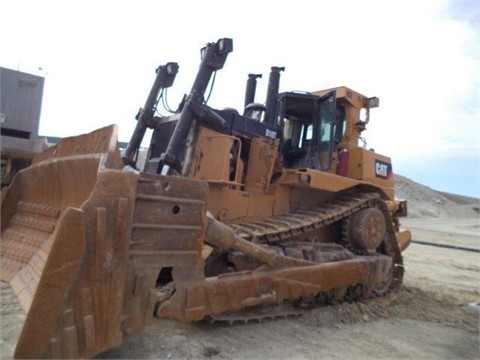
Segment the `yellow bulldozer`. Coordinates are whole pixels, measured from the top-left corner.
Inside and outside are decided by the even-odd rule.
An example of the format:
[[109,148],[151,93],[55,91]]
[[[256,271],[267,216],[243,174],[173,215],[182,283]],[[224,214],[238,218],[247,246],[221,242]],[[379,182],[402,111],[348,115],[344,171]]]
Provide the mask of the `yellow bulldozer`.
[[[400,228],[399,217],[407,215],[406,201],[395,200],[393,167],[389,158],[361,146],[361,135],[369,121],[370,110],[380,105],[378,98],[369,98],[346,87],[313,92],[279,92],[281,67],[271,67],[265,104],[255,103],[258,74],[249,74],[245,95],[245,106],[242,112],[230,108],[214,109],[207,105],[206,94],[215,72],[222,68],[233,47],[232,39],[224,38],[204,46],[198,72],[190,93],[184,96],[178,108],[167,116],[159,115],[158,107],[165,101],[167,88],[171,86],[178,71],[178,63],[168,63],[157,68],[154,82],[144,107],[137,114],[137,126],[126,149],[119,151],[116,124],[82,135],[64,139],[35,157],[31,166],[19,172],[10,186],[2,190],[1,227],[1,280],[9,282],[27,315],[16,347],[15,358],[89,358],[121,344],[125,337],[141,331],[153,317],[171,317],[185,322],[206,320],[235,322],[294,314],[299,307],[331,304],[383,296],[401,287],[404,270],[401,252],[411,241],[410,231]],[[137,161],[144,135],[149,128],[153,130],[145,163],[141,170]]]

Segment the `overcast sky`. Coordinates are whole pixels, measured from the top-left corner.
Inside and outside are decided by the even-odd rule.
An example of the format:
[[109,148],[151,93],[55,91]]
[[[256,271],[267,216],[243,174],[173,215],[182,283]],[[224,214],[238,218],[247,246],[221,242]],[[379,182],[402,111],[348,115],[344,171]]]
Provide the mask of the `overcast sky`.
[[153,81],[155,67],[170,61],[179,62],[180,68],[174,85],[168,92],[169,106],[176,108],[184,93],[189,92],[200,61],[200,47],[224,37],[233,38],[234,48],[223,69],[218,72],[210,103],[214,107],[242,107],[247,73],[263,73],[257,89],[257,102],[264,102],[270,66],[286,66],[280,81],[280,91],[300,90],[311,91],[344,85],[366,95],[380,97],[380,108],[372,110],[370,123],[364,135],[370,148],[392,157],[394,171],[436,189],[480,197],[480,0],[432,1],[288,1],[161,1],[50,1],[0,0],[0,66],[40,75],[46,78],[40,129],[40,134],[63,137],[87,132],[112,123],[118,124],[120,141],[128,141],[135,124],[134,116],[145,101]]

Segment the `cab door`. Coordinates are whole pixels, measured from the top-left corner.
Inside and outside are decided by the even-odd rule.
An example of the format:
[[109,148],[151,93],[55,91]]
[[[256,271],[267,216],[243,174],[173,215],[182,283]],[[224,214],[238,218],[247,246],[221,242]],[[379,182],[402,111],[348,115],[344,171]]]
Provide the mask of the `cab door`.
[[320,170],[326,170],[330,169],[332,162],[332,154],[334,147],[334,131],[336,107],[335,102],[335,92],[333,91],[321,97],[315,95],[298,93],[284,93],[279,95],[280,108],[278,121],[283,130],[282,149],[283,163],[286,168],[304,168]]

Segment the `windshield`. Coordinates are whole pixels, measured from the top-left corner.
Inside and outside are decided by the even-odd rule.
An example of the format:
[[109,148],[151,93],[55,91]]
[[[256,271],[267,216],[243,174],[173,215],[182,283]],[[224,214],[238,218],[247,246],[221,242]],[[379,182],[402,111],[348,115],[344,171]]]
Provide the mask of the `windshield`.
[[308,94],[286,93],[280,95],[281,107],[280,116],[278,120],[279,124],[283,126],[283,149],[282,151],[284,166],[288,168],[310,168],[320,170],[326,170],[330,168],[331,164],[333,145],[333,136],[335,113],[335,93],[332,92],[320,98],[320,97]]

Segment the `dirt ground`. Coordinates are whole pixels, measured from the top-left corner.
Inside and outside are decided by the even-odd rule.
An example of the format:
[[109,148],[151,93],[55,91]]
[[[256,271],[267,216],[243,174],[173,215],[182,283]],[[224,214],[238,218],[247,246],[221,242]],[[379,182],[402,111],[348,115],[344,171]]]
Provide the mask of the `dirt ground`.
[[[413,243],[403,254],[406,271],[404,285],[399,293],[385,298],[357,303],[350,303],[313,309],[298,317],[240,324],[202,323],[184,324],[172,320],[156,319],[142,332],[126,339],[122,346],[99,355],[99,359],[121,358],[176,359],[411,359],[480,359],[479,333],[480,305],[472,305],[480,302],[480,252],[451,249]],[[480,222],[478,216],[467,219],[439,218],[426,219],[416,217],[402,221],[406,228],[410,228],[415,240],[459,245],[470,248],[480,250]],[[11,359],[24,316],[8,284],[1,283],[1,332],[0,353],[2,359]]]

